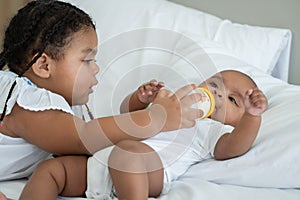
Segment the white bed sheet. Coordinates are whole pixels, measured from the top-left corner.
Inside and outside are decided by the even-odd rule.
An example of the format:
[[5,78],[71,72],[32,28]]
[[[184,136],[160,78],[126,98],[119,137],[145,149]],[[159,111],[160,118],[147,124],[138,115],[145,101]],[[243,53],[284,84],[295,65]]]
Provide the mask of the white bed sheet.
[[[159,200],[197,200],[201,199],[206,200],[241,200],[239,199],[248,200],[270,200],[268,199],[277,200],[299,200],[300,194],[300,190],[292,189],[261,188],[247,187],[238,186],[225,184],[218,184],[203,180],[192,178],[188,178],[182,177],[177,181],[173,183],[172,190],[167,194],[156,199]],[[16,181],[9,181],[0,183],[0,191],[4,192],[9,197],[15,200],[17,200],[22,189],[25,183],[25,180],[18,180]],[[78,198],[58,197],[57,200],[86,200],[86,198]],[[186,176],[191,176],[197,174],[197,171],[189,170]],[[153,198],[149,198],[149,200],[156,200]]]

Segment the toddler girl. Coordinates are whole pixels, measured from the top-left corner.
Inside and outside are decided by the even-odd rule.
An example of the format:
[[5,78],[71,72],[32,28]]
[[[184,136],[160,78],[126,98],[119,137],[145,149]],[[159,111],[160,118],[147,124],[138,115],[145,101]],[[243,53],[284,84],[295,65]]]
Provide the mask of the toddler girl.
[[[0,54],[0,68],[8,67],[8,70],[0,71],[0,112],[1,116],[0,139],[0,181],[28,177],[33,171],[38,163],[48,158],[51,154],[62,155],[81,155],[71,161],[75,163],[70,169],[71,174],[83,169],[76,166],[77,161],[86,162],[88,156],[99,150],[125,139],[140,140],[154,135],[162,131],[194,126],[196,117],[199,117],[199,110],[190,108],[191,105],[201,98],[200,95],[187,95],[196,85],[186,85],[173,94],[165,90],[158,92],[152,106],[148,109],[114,116],[92,119],[88,122],[82,121],[82,113],[75,112],[72,107],[81,110],[81,106],[87,103],[89,95],[93,92],[93,88],[98,82],[96,78],[99,68],[95,62],[98,42],[94,24],[90,16],[78,8],[68,3],[51,0],[37,0],[29,3],[14,16],[6,29],[2,52]],[[85,180],[86,174],[82,173],[79,177],[73,178],[67,174],[58,181],[66,181],[66,187],[60,189],[58,194],[73,195],[83,194],[86,186],[70,190],[72,184],[80,180]],[[125,122],[121,127],[117,122]]]

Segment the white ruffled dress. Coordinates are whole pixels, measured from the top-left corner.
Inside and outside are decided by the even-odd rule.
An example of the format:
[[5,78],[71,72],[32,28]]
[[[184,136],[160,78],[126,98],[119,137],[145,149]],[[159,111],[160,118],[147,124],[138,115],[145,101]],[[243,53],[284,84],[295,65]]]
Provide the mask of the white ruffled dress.
[[[6,115],[10,114],[13,107],[16,103],[23,108],[32,111],[40,111],[53,109],[54,110],[61,110],[67,113],[74,115],[74,113],[72,109],[63,97],[57,94],[51,92],[45,89],[39,88],[28,79],[24,77],[19,78],[15,73],[8,71],[0,71],[0,113],[3,113],[5,102],[12,84],[16,79],[16,84],[11,97],[8,102],[7,107]],[[9,180],[27,177],[31,174],[38,163],[50,157],[50,154],[21,138],[14,138],[0,133],[0,181]]]

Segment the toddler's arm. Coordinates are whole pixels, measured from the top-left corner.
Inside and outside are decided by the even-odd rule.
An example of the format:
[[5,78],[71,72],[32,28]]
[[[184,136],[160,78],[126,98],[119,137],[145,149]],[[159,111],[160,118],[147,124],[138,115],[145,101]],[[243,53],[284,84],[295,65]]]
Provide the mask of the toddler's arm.
[[117,115],[98,118],[87,122],[70,114],[57,110],[48,110],[37,112],[24,109],[16,104],[10,114],[5,117],[3,125],[0,130],[6,130],[9,135],[13,137],[20,137],[48,152],[59,155],[73,154],[91,154],[113,144],[115,144],[123,140],[141,140],[153,136],[160,132],[173,130],[181,128],[186,128],[194,126],[195,120],[200,117],[199,110],[190,108],[190,106],[201,99],[201,94],[188,95],[196,86],[192,84],[178,89],[175,93],[171,94],[171,92],[166,90],[160,90],[149,109],[145,109],[133,112]]
[[126,97],[123,101],[120,107],[120,111],[121,113],[130,112],[143,109],[147,107],[151,102],[153,102],[161,88],[165,86],[163,82],[159,82],[155,80],[151,80],[151,81],[146,83],[142,85],[134,92]]
[[263,93],[257,88],[247,90],[246,98],[244,99],[245,111],[241,119],[234,129],[231,133],[227,133],[221,136],[217,143],[214,151],[215,159],[219,160],[223,160],[228,159],[239,156],[247,152],[251,147],[256,137],[260,127],[262,113],[267,109],[268,105],[267,99]]

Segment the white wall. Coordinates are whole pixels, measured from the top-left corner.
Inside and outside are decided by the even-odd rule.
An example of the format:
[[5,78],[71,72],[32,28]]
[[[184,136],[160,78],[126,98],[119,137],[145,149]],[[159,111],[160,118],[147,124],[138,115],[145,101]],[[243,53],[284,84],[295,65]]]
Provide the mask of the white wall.
[[300,58],[299,54],[300,48],[300,22],[299,18],[300,6],[300,0],[170,0],[170,1],[201,10],[215,15],[221,18],[225,19],[225,18],[237,23],[244,23],[252,25],[276,27],[281,28],[286,28],[291,30],[293,35],[292,42],[290,66],[289,77],[289,82],[291,83],[300,85]]

